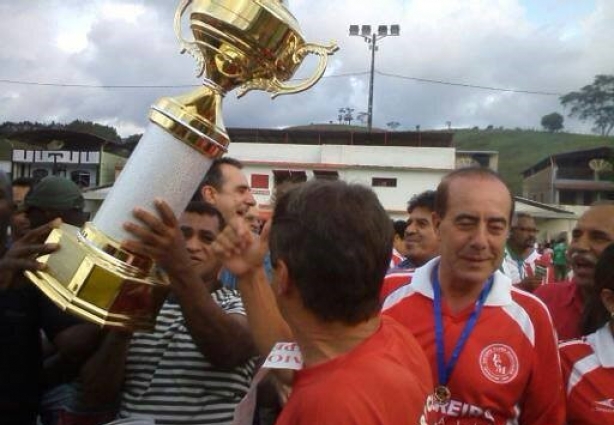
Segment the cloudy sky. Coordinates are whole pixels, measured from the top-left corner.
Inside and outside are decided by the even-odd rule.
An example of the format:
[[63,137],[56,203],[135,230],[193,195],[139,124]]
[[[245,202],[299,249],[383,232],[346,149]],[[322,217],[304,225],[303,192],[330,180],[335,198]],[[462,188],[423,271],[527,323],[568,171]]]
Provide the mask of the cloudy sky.
[[[264,92],[252,92],[237,101],[235,92],[228,95],[223,107],[226,126],[273,128],[337,121],[338,108],[353,107],[356,113],[367,110],[370,52],[361,37],[348,37],[349,24],[400,24],[401,36],[380,40],[375,64],[374,126],[384,127],[391,121],[400,122],[400,129],[427,129],[444,128],[449,120],[453,127],[494,126],[538,128],[541,116],[554,111],[564,113],[557,96],[489,90],[426,82],[421,79],[515,90],[563,94],[591,83],[595,74],[614,72],[614,0],[290,0],[290,7],[310,42],[336,41],[341,49],[332,57],[325,77],[318,85],[305,93],[272,99]],[[79,118],[116,126],[123,137],[143,130],[149,105],[162,96],[180,94],[188,89],[173,86],[198,84],[193,59],[180,54],[173,30],[173,13],[178,0],[0,0],[0,122],[26,120],[67,122]],[[591,126],[566,118],[566,126],[570,131],[589,132]],[[310,59],[297,76],[305,76],[316,63]],[[107,86],[172,86],[122,89]]]

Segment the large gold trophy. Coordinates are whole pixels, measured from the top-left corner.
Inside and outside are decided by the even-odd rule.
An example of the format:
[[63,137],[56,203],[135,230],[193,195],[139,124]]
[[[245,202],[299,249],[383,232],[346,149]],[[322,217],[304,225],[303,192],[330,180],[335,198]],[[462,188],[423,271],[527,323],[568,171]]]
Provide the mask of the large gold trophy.
[[[80,229],[67,225],[53,231],[47,241],[61,244],[58,252],[40,258],[49,266],[45,273],[26,272],[27,276],[52,300],[63,309],[100,325],[135,330],[152,329],[157,314],[169,291],[168,280],[151,260],[121,249],[121,241],[130,237],[122,228],[123,223],[131,220],[134,206],[142,206],[152,211],[155,198],[164,198],[177,215],[183,211],[213,160],[226,152],[229,140],[222,118],[221,103],[226,93],[238,87],[240,97],[251,90],[264,90],[276,95],[295,93],[308,89],[320,79],[326,68],[328,56],[338,48],[334,45],[324,46],[306,43],[297,22],[280,0],[183,0],[176,11],[175,28],[183,52],[188,52],[197,60],[200,76],[204,76],[204,86],[182,96],[160,99],[151,108],[149,126],[116,183],[93,220]],[[308,54],[318,55],[320,60],[313,76],[295,85],[287,84]],[[182,17],[188,10],[194,40],[185,40],[181,33]]]

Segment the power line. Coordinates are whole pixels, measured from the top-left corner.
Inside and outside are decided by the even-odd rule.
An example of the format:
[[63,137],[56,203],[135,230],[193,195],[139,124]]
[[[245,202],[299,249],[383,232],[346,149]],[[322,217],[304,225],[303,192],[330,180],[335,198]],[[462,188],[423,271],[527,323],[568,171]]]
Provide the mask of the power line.
[[459,83],[447,81],[430,79],[400,75],[378,71],[375,72],[378,74],[384,76],[401,79],[436,84],[469,88],[494,91],[524,94],[529,94],[549,96],[563,96],[562,93],[516,89],[512,89],[497,87],[479,85],[463,83]]
[[[110,85],[88,84],[59,83],[43,82],[29,81],[6,79],[0,79],[0,83],[19,85],[32,86],[57,87],[70,88],[104,89],[143,89],[176,88],[192,88],[201,86],[201,84],[184,84],[162,85]],[[365,75],[369,73],[366,71],[364,72],[357,72],[340,74],[328,75],[322,77],[322,79],[333,78],[339,78]],[[293,79],[290,81],[302,81],[307,79]]]
[[106,85],[84,84],[58,83],[39,82],[3,79],[0,79],[0,83],[20,85],[33,86],[61,87],[68,88],[81,88],[104,89],[143,89],[166,88],[187,88],[200,86],[198,84],[184,85]]
[[[29,81],[6,79],[0,79],[0,83],[18,85],[69,88],[102,89],[163,89],[186,88],[192,88],[199,87],[201,84],[180,84],[158,85],[108,85],[86,84],[58,83]],[[565,94],[560,93],[543,91],[516,89],[512,89],[474,84],[462,83],[440,80],[408,76],[378,71],[374,71],[379,75],[387,77],[426,83],[493,91],[548,96],[561,96]],[[361,76],[368,75],[368,71],[362,72],[355,72],[327,75],[323,76],[322,79],[340,78]],[[303,81],[306,79],[293,79],[290,81]]]

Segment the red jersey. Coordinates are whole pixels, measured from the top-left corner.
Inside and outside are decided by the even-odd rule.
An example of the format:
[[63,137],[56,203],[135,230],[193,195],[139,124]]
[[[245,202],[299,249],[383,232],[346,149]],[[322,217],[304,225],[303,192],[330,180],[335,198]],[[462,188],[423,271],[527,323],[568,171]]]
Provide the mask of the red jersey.
[[[492,288],[486,300],[480,316],[461,353],[447,385],[453,397],[444,405],[438,404],[431,395],[427,403],[427,423],[441,425],[507,424],[558,425],[564,422],[564,395],[560,371],[555,333],[546,307],[533,295],[512,288],[510,279],[496,271]],[[435,328],[433,301],[432,271],[440,259],[436,258],[415,271],[411,284],[402,287],[390,295],[384,303],[384,314],[392,317],[412,331],[424,349],[431,364],[435,383],[437,379]],[[474,307],[454,314],[443,301],[442,308],[445,353],[447,362]]]
[[390,271],[385,277],[380,291],[380,300],[384,301],[390,294],[399,288],[405,285],[410,283],[415,270],[414,268],[402,270],[398,269]]
[[582,337],[582,333],[580,327],[584,304],[582,293],[576,283],[572,282],[562,282],[549,285],[543,285],[538,287],[533,294],[542,300],[548,308],[558,335],[559,341]]
[[601,425],[614,424],[614,388],[612,384],[614,380],[614,339],[608,324],[594,333],[582,339],[564,342],[559,345],[564,383],[566,387],[567,403],[567,425]]
[[422,417],[427,396],[432,388],[431,375],[427,359],[416,339],[400,325],[390,318],[383,317],[378,331],[350,352],[321,364],[301,370],[296,373],[291,395],[275,425],[418,425]]

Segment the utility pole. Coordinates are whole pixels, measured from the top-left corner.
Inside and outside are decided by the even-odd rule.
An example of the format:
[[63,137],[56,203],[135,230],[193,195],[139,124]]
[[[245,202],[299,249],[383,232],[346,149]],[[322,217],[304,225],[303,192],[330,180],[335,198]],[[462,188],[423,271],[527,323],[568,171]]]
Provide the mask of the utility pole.
[[382,39],[388,36],[400,36],[400,26],[398,25],[385,25],[379,25],[377,32],[371,32],[371,25],[351,25],[349,30],[350,36],[360,36],[368,43],[371,50],[370,78],[369,85],[368,108],[368,124],[367,122],[368,132],[372,132],[373,112],[373,104],[375,52],[378,50],[377,42]]

